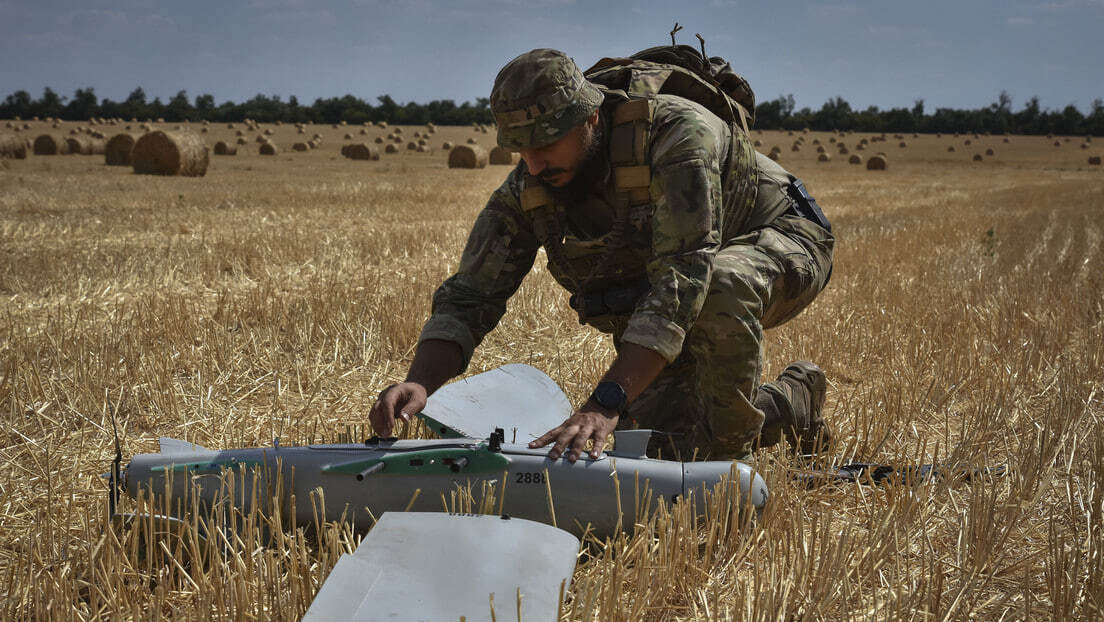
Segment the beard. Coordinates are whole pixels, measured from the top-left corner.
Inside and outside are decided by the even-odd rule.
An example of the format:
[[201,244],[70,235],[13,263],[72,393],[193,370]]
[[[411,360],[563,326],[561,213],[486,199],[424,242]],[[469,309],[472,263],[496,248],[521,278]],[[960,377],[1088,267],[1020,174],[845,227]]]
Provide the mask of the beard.
[[600,123],[594,126],[584,125],[582,129],[583,156],[571,181],[561,187],[554,187],[547,183],[549,179],[566,172],[566,169],[555,169],[542,171],[538,178],[555,194],[571,202],[580,200],[586,196],[594,186],[596,182],[605,176],[606,170],[604,159],[602,124]]

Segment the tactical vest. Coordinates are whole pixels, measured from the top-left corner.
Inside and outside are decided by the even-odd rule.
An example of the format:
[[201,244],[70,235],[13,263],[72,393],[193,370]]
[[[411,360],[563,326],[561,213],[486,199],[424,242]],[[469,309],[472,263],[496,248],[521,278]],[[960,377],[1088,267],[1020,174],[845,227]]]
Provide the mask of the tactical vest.
[[[655,105],[655,98],[643,97],[617,103],[613,109],[609,130],[608,155],[614,189],[612,228],[596,239],[581,239],[568,230],[566,220],[567,207],[545,188],[535,176],[526,175],[523,181],[520,200],[522,209],[532,224],[536,238],[546,250],[549,271],[558,283],[572,293],[571,305],[579,315],[580,322],[591,325],[604,332],[619,333],[640,299],[650,291],[645,268],[652,257],[651,219],[654,208],[650,195],[651,173],[647,151]],[[741,186],[757,187],[753,154],[750,168],[727,173],[745,176],[739,182]],[[731,149],[752,149],[749,141],[734,137]],[[729,124],[734,133],[742,131],[737,122]],[[752,190],[749,201],[754,202],[756,196]]]

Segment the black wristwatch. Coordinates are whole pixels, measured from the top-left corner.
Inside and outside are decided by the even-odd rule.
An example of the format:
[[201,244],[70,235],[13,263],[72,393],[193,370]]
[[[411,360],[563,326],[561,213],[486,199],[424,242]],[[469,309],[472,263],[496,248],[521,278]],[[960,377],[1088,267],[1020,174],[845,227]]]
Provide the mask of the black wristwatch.
[[592,393],[590,397],[594,402],[607,409],[614,411],[619,415],[624,413],[627,401],[627,394],[624,388],[620,384],[610,381],[603,381],[598,384]]

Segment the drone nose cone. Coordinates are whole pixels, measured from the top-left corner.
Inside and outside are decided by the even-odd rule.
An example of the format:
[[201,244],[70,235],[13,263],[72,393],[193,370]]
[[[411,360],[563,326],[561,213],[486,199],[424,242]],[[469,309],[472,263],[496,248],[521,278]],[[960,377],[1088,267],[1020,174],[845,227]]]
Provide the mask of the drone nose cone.
[[750,465],[735,461],[710,461],[684,463],[684,494],[693,493],[701,497],[705,491],[712,491],[717,484],[724,481],[734,488],[738,486],[738,490],[732,490],[739,504],[750,503],[755,509],[757,513],[761,512],[768,499],[768,490],[764,479]]

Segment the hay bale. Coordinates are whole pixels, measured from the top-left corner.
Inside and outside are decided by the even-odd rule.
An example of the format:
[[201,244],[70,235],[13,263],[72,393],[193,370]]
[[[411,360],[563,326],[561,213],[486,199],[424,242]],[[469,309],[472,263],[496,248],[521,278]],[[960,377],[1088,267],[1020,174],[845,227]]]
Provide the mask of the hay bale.
[[883,155],[879,154],[869,158],[866,165],[867,170],[886,170],[888,165],[887,158]]
[[319,148],[321,144],[321,140],[312,140],[307,142],[308,146],[312,149],[316,149]]
[[374,141],[377,144],[383,144],[384,142],[384,138],[382,137],[377,136]]
[[903,141],[902,141],[900,142],[899,143],[899,148],[905,148],[907,147],[907,143]]
[[826,153],[821,153],[818,157],[818,162],[829,162],[831,159],[830,155]]
[[418,146],[417,142],[413,141],[409,141],[406,146],[407,150],[412,150],[416,151],[418,147]]
[[492,165],[515,165],[517,161],[513,152],[499,146],[496,146],[489,154],[489,163]]
[[1090,156],[1088,159],[1088,164],[1091,165],[1097,165],[1097,166],[1101,165],[1101,157],[1099,156]]
[[189,132],[176,132],[154,131],[144,135],[137,140],[132,154],[134,173],[143,174],[193,176],[205,176],[209,162],[209,149],[197,134]]
[[69,153],[79,155],[100,155],[104,154],[104,146],[102,141],[89,136],[73,136],[66,139]]
[[449,168],[463,168],[467,169],[484,168],[488,162],[488,155],[486,150],[476,145],[462,145],[453,148],[449,153],[448,164]]
[[1089,143],[1085,142],[1087,143],[1083,143],[1080,145],[1081,149],[1089,149],[1090,147]]
[[467,144],[472,145],[477,145],[477,142],[475,138],[468,138],[467,140]]
[[418,147],[417,151],[420,153],[428,153],[432,152],[432,148],[427,144],[420,144]]
[[864,162],[861,156],[857,154],[852,154],[848,160],[849,164],[856,165],[860,165]]
[[395,143],[388,143],[385,148],[385,152],[389,154],[394,154],[399,152],[399,150]]
[[259,135],[255,138],[255,142],[260,143],[261,143],[265,142],[269,140],[269,137],[263,135]]
[[452,149],[454,144],[450,141],[444,141],[442,145],[442,149],[447,151]]
[[983,157],[982,155],[978,153],[973,156],[973,161],[978,162],[983,161]]
[[358,160],[380,160],[380,155],[378,150],[364,143],[359,143],[355,144],[349,144],[342,147],[342,155],[349,159]]
[[68,146],[63,139],[52,134],[44,134],[34,139],[34,156],[63,156],[68,153]]
[[1061,147],[1061,142],[1057,140],[1056,139],[1053,143],[1053,146],[1056,147]]
[[995,154],[994,150],[991,148],[990,148],[985,151],[985,155],[988,156],[994,156]]
[[2,134],[0,137],[0,159],[26,159],[28,150],[25,141],[13,134]]
[[397,135],[402,134],[404,130],[400,127],[396,127],[394,128],[393,129],[393,133]]
[[758,139],[756,139],[753,144],[754,144],[755,147],[761,147],[763,144],[762,140]]
[[249,142],[248,141],[247,139],[243,137],[239,137],[238,139],[237,137],[236,143],[239,145],[245,145]]
[[229,144],[224,141],[218,141],[214,147],[214,155],[231,156],[236,155],[237,151],[237,146],[233,144]]
[[799,144],[795,143],[796,144],[792,145],[791,150],[793,152],[799,152],[801,151],[801,147]]
[[259,155],[275,156],[278,152],[278,149],[275,144],[266,141],[260,145],[259,150]]
[[304,152],[308,151],[312,148],[308,143],[302,142],[295,142],[292,147],[293,150],[299,152]]
[[964,141],[964,145],[966,146],[970,146],[972,143],[972,141],[968,139]]
[[948,146],[947,151],[950,152],[955,152],[956,150],[956,148],[952,145],[950,146]]
[[105,164],[109,166],[132,166],[132,152],[137,139],[134,135],[126,133],[120,133],[112,137],[105,145]]
[[781,157],[781,153],[777,151],[771,151],[768,155],[769,158],[775,161],[779,161]]

